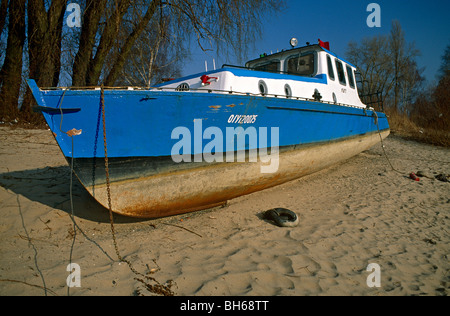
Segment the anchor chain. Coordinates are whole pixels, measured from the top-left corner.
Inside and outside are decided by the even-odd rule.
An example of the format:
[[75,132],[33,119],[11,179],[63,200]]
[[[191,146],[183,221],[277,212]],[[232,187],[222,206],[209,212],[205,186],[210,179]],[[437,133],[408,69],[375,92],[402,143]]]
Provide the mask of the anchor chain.
[[[115,250],[117,256],[120,262],[126,263],[132,272],[137,276],[143,277],[145,280],[137,278],[134,279],[138,281],[144,285],[146,289],[152,293],[167,296],[173,296],[174,294],[171,289],[172,284],[170,280],[168,286],[164,285],[159,282],[155,279],[147,275],[142,274],[135,269],[130,261],[122,257],[119,250],[116,237],[112,207],[111,190],[110,185],[109,162],[107,148],[106,123],[106,116],[104,92],[104,87],[102,84],[101,89],[101,106],[102,112],[103,134],[104,147],[105,159],[104,157],[105,167],[106,182],[108,205],[110,220],[111,231]],[[149,284],[148,280],[157,284],[154,285]]]
[[105,156],[104,161],[105,167],[106,181],[107,195],[111,229],[113,240],[115,251],[117,256],[119,260],[123,262],[125,260],[121,256],[118,248],[115,231],[113,215],[112,209],[112,205],[110,185],[109,166],[109,162],[107,150],[106,124],[106,118],[104,98],[104,87],[102,84],[101,89],[101,106],[102,112],[103,134],[104,150]]
[[374,119],[374,122],[377,128],[378,133],[381,141],[381,145],[384,155],[392,170],[400,174],[406,174],[403,172],[398,170],[394,167],[387,154],[385,147],[383,138],[380,130],[379,123],[379,118],[376,111],[374,109],[372,115]]

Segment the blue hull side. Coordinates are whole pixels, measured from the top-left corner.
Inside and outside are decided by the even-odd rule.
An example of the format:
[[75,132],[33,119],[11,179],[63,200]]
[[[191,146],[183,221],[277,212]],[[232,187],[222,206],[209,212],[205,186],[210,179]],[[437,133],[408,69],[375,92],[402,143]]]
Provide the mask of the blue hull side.
[[[194,137],[194,120],[202,120],[203,131],[209,127],[218,127],[225,133],[227,127],[253,127],[257,129],[261,127],[279,127],[279,147],[326,142],[376,132],[378,128],[372,111],[356,108],[298,100],[217,94],[150,91],[110,91],[105,91],[106,128],[109,157],[159,157],[170,156],[173,146],[179,141],[171,138],[173,130],[178,127],[188,128]],[[66,157],[71,157],[71,138],[64,133],[75,128],[83,132],[76,140],[77,145],[73,154],[75,158],[85,158],[104,157],[103,148],[103,129],[101,113],[100,91],[68,91],[63,97],[63,91],[43,91],[46,106],[55,111],[43,111],[46,121],[56,136],[57,141]],[[231,115],[257,116],[254,124],[228,123]],[[379,130],[390,129],[384,113],[378,113]],[[193,154],[200,154],[194,150],[196,146],[192,145]],[[62,99],[61,114],[58,110]],[[209,142],[204,140],[203,147]],[[241,150],[250,148],[236,148]]]

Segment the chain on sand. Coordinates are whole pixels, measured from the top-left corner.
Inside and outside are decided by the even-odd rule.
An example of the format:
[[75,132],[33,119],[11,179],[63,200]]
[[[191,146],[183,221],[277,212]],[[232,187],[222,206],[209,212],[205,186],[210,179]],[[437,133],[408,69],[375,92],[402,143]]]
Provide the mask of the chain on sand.
[[111,231],[115,250],[117,256],[120,261],[127,264],[130,269],[136,276],[135,280],[143,284],[143,285],[150,293],[167,296],[173,296],[174,294],[171,288],[173,284],[169,280],[168,285],[164,285],[159,282],[154,278],[148,275],[145,275],[139,272],[133,267],[132,263],[121,256],[118,246],[116,236],[114,224],[114,220],[112,208],[111,191],[110,186],[109,163],[107,149],[106,124],[106,118],[104,96],[104,88],[102,85],[101,90],[101,107],[102,111],[103,131],[103,136],[105,156],[105,165],[106,181],[107,191],[108,205],[110,220]]

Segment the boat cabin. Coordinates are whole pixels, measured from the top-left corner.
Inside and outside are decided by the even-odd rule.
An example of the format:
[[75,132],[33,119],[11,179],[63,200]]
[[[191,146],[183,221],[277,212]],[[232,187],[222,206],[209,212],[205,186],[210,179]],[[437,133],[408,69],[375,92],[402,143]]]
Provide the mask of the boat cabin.
[[366,108],[359,98],[355,77],[356,67],[325,48],[323,42],[319,45],[310,45],[303,47],[290,49],[272,54],[262,54],[259,58],[247,62],[245,67],[226,65],[219,69],[173,80],[157,86],[158,90],[173,89],[181,91],[248,94],[255,96],[307,100],[355,107]]

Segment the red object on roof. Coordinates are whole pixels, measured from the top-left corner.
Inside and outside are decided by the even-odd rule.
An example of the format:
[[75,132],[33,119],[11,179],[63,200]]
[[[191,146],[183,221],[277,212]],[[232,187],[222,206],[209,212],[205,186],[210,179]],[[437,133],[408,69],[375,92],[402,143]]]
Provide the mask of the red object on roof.
[[216,77],[210,77],[206,75],[202,75],[200,79],[201,79],[202,83],[203,86],[208,85],[212,84],[211,83],[210,80],[216,80],[217,82],[218,78]]
[[324,42],[319,39],[318,42],[319,40],[319,45],[324,48],[328,50],[330,50],[330,43],[328,42]]

